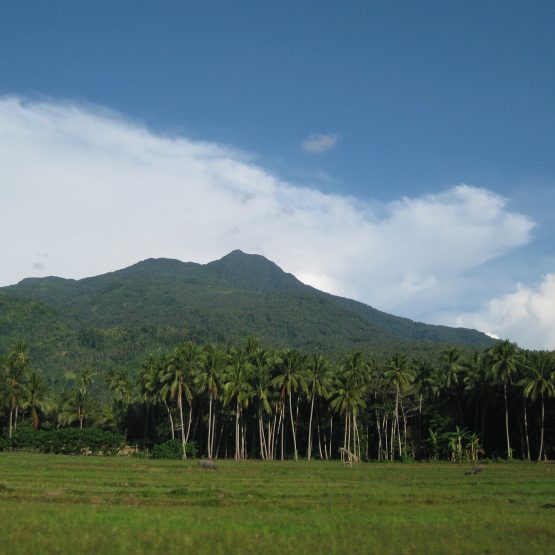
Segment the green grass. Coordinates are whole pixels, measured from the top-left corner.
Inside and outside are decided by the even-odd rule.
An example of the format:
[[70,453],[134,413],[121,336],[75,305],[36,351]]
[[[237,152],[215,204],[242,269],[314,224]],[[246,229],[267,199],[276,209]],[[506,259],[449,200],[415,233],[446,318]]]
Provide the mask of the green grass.
[[470,465],[440,464],[363,464],[344,469],[339,462],[220,462],[216,472],[202,471],[194,461],[183,462],[136,459],[0,453],[0,551],[11,554],[44,553],[312,553],[535,553],[555,553],[555,464],[489,464],[481,474],[468,476],[463,473]]

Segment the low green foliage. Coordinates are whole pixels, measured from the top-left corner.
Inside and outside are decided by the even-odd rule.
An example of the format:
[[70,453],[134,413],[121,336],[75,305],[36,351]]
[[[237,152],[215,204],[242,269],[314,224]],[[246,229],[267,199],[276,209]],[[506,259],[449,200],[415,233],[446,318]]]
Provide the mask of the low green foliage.
[[[180,441],[176,439],[172,439],[163,443],[155,445],[152,450],[152,458],[157,459],[182,459],[182,446]],[[189,442],[186,445],[186,454],[190,457],[197,457],[197,449],[195,444]]]
[[74,428],[43,430],[34,430],[29,426],[20,426],[14,433],[12,438],[0,438],[0,448],[18,450],[29,450],[44,453],[69,454],[69,455],[90,454],[115,455],[121,447],[125,445],[125,438],[120,434],[92,428],[81,430]]
[[218,461],[218,469],[212,473],[199,468],[196,461],[151,460],[122,457],[68,457],[22,453],[0,453],[0,544],[9,555],[33,553],[193,553],[197,554],[238,553],[328,553],[332,554],[405,553],[552,553],[555,545],[555,464],[487,464],[479,475],[465,475],[472,466],[447,463],[382,464],[366,463],[345,467],[338,462],[305,462]]

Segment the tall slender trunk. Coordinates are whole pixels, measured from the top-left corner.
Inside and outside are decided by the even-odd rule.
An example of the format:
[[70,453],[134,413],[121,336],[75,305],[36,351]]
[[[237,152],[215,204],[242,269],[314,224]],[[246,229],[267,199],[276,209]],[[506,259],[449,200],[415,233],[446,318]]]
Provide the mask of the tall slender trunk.
[[265,432],[264,427],[263,415],[260,410],[259,419],[259,428],[260,446],[261,458],[267,461],[269,456],[268,451],[268,443]]
[[400,431],[399,420],[399,387],[397,386],[396,396],[395,413],[395,422],[397,429],[398,443],[399,451],[399,455],[402,459],[402,448]]
[[234,457],[237,461],[240,457],[240,433],[239,420],[239,416],[240,406],[238,401],[236,404],[235,433],[235,452]]
[[175,434],[173,418],[169,407],[166,401],[164,399],[164,405],[168,413],[170,423],[171,431],[171,436],[172,440],[175,439]]
[[207,446],[207,455],[210,460],[212,457],[212,436],[211,438],[212,432],[212,394],[210,391],[209,396],[209,408],[208,423]]
[[282,407],[282,416],[280,424],[281,426],[280,436],[281,442],[281,459],[283,462],[284,458],[284,426],[284,419],[283,417],[285,409],[286,408]]
[[218,457],[221,441],[224,431],[224,425],[222,422],[222,425],[220,429],[220,432],[217,445],[216,446],[215,455],[216,460]]
[[[348,433],[348,411],[345,412],[344,432],[343,447],[344,449],[348,449],[347,441]],[[341,450],[341,459],[343,463],[345,460],[345,452]]]
[[317,421],[318,441],[318,448],[320,460],[323,460],[322,446],[321,437],[321,433],[318,414],[317,412]]
[[407,422],[406,415],[404,409],[403,403],[401,398],[400,404],[403,421],[404,432],[403,435],[403,450],[406,457],[407,449]]
[[314,394],[312,395],[309,421],[308,438],[307,458],[310,462],[312,450],[312,424],[313,412],[315,395]]
[[214,458],[214,452],[215,434],[217,410],[217,403],[215,398],[213,404],[212,417],[211,439],[211,458]]
[[183,414],[182,399],[182,393],[181,384],[178,387],[178,406],[180,414],[181,431],[182,453],[182,458],[185,459],[187,458],[186,453],[185,426]]
[[332,453],[332,446],[333,426],[333,415],[331,415],[330,420],[330,430],[329,449],[329,456],[331,460],[333,458]]
[[523,396],[524,421],[525,432],[525,436],[527,452],[527,460],[531,460],[530,448],[529,439],[528,429],[527,414],[527,406],[526,397]]
[[289,389],[289,404],[290,412],[291,426],[293,438],[294,452],[294,459],[297,460],[298,458],[297,446],[296,441],[296,432],[293,418],[292,405],[292,400],[291,389]]
[[508,412],[507,391],[507,385],[508,384],[504,383],[504,391],[505,413],[506,434],[507,444],[507,458],[512,460],[512,453],[510,445],[509,430],[509,416]]
[[380,421],[378,411],[376,407],[375,411],[376,417],[376,424],[378,435],[378,450],[377,455],[378,461],[381,461],[382,443],[382,439]]
[[538,462],[540,462],[543,449],[544,435],[544,397],[542,393],[541,398],[541,423],[540,442],[540,446],[538,456]]
[[384,405],[383,431],[384,429],[385,451],[385,458],[386,460],[390,458],[389,440],[388,427],[388,413]]
[[192,403],[189,403],[189,410],[188,421],[187,430],[185,438],[185,442],[187,443],[189,439],[192,422]]

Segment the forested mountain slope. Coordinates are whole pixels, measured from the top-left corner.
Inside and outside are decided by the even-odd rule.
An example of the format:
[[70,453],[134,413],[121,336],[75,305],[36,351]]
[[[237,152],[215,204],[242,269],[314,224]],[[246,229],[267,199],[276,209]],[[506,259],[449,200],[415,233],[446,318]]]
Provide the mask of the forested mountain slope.
[[478,331],[422,324],[384,313],[361,303],[327,294],[305,285],[262,256],[234,251],[221,259],[204,265],[168,259],[149,259],[127,268],[99,276],[77,280],[69,280],[56,277],[23,279],[19,284],[0,289],[0,349],[16,338],[28,340],[34,360],[47,367],[48,373],[55,373],[55,358],[60,352],[72,364],[89,364],[106,368],[110,366],[136,368],[145,353],[153,349],[170,347],[183,340],[241,343],[246,336],[257,336],[262,343],[272,347],[288,346],[320,351],[335,359],[348,351],[359,350],[378,356],[402,349],[409,354],[437,350],[439,344],[453,344],[480,347],[491,345],[493,340]]

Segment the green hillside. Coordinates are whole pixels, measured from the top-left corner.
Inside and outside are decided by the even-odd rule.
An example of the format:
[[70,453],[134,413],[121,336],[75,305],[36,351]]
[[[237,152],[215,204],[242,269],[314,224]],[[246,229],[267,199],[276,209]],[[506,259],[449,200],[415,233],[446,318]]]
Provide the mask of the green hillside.
[[[80,280],[70,280],[54,277],[25,279],[16,285],[0,289],[0,349],[16,338],[23,338],[29,342],[35,362],[42,365],[50,375],[56,375],[61,367],[86,364],[105,369],[112,367],[137,368],[145,353],[157,348],[168,348],[184,340],[241,343],[246,336],[255,336],[271,347],[288,346],[320,351],[335,359],[349,351],[358,350],[378,356],[401,349],[414,354],[436,350],[439,343],[481,347],[492,345],[492,339],[477,331],[422,324],[384,313],[361,303],[327,294],[305,285],[262,256],[234,251],[221,259],[204,265],[165,259],[149,259],[119,271]],[[59,363],[60,352],[67,363]]]

